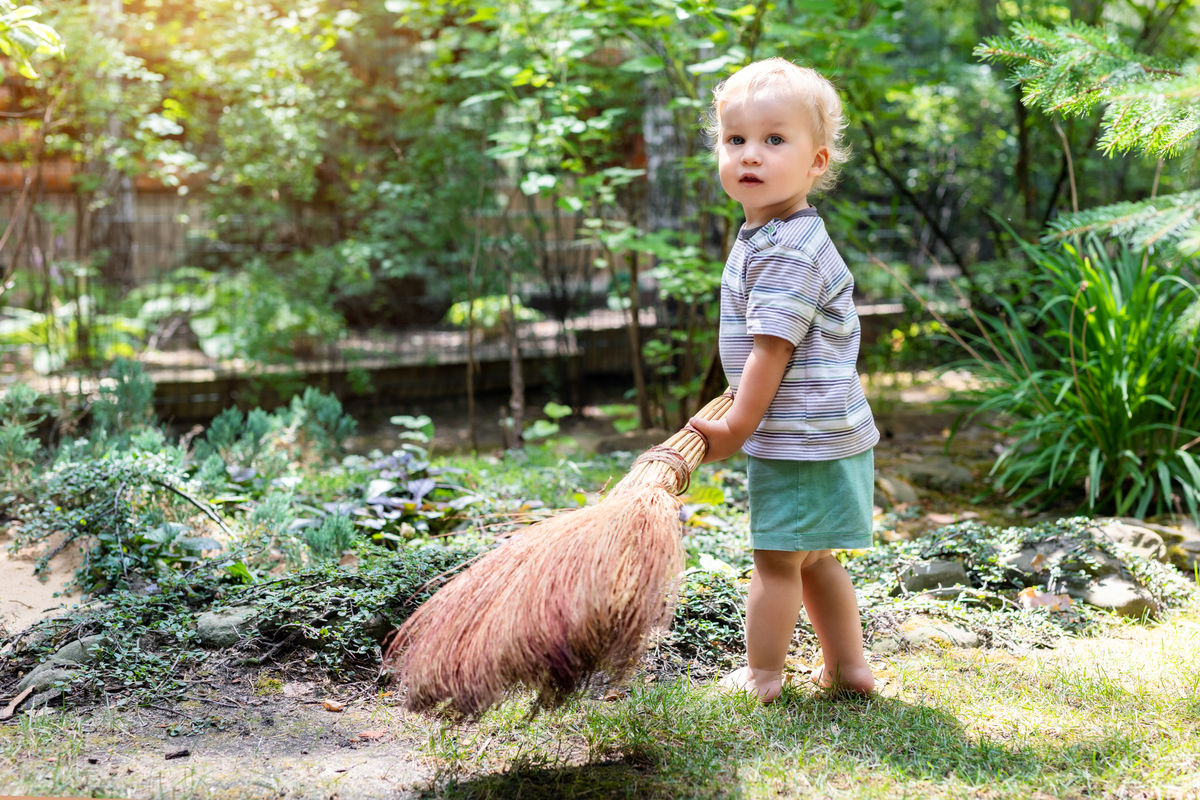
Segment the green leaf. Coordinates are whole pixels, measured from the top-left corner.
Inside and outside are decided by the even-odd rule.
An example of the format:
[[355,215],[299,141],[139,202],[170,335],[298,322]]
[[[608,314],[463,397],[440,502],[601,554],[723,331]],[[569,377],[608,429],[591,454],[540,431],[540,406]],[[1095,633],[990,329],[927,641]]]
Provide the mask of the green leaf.
[[550,401],[543,408],[544,413],[553,420],[557,420],[569,416],[573,413],[570,406],[563,405]]
[[665,63],[662,57],[654,55],[649,55],[632,59],[623,63],[619,68],[620,71],[646,74],[650,74],[662,71],[665,67]]
[[525,428],[523,432],[522,438],[526,440],[534,440],[548,437],[558,433],[559,429],[559,425],[543,420],[536,420],[533,424]]
[[467,108],[478,104],[487,102],[505,97],[506,93],[501,90],[494,90],[474,95],[465,99],[459,104],[459,108]]
[[691,504],[701,504],[720,505],[725,502],[725,497],[723,492],[720,488],[711,486],[695,487],[685,496],[682,499],[684,503]]

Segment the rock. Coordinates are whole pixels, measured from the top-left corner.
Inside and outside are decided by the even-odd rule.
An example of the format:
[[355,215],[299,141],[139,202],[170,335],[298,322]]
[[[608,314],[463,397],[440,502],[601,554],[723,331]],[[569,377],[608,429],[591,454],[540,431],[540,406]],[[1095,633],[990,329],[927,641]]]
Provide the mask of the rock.
[[889,655],[897,653],[901,645],[895,637],[881,637],[874,640],[870,647],[871,652],[880,655]]
[[32,685],[39,691],[47,690],[57,681],[69,682],[75,679],[77,672],[70,667],[76,667],[90,663],[98,656],[100,648],[107,644],[108,640],[102,635],[93,635],[69,642],[46,660],[39,664],[17,684],[17,693]]
[[599,440],[596,445],[596,452],[602,454],[624,451],[639,453],[661,443],[670,436],[669,432],[663,429],[652,428],[644,430],[637,430],[618,435],[605,437]]
[[228,647],[236,643],[249,631],[253,628],[252,622],[256,610],[249,606],[235,606],[223,609],[204,612],[197,617],[197,632],[203,646],[218,648]]
[[1135,518],[1123,517],[1116,520],[1127,525],[1146,528],[1159,534],[1168,548],[1186,541],[1200,541],[1200,529],[1190,517],[1185,517],[1179,520],[1177,525],[1171,526],[1147,522]]
[[961,563],[947,560],[934,560],[925,562],[918,562],[911,565],[901,576],[904,588],[911,592],[920,592],[941,587],[962,586],[971,586],[970,581]]
[[[1050,539],[1045,541],[1028,544],[1017,551],[1001,557],[999,562],[1020,574],[1013,579],[1024,586],[1039,585],[1045,582],[1042,576],[1046,569],[1057,566],[1067,569],[1084,569],[1093,579],[1119,573],[1123,567],[1123,562],[1099,550],[1091,550],[1082,554],[1075,543],[1069,540]],[[1081,561],[1086,556],[1091,563]]]
[[977,634],[954,623],[920,616],[909,619],[900,626],[905,642],[910,646],[917,647],[929,645],[949,646],[969,648],[980,646],[981,640]]
[[99,653],[99,649],[108,642],[103,635],[93,635],[70,642],[58,650],[50,659],[48,663],[52,663],[58,666],[87,664],[95,660]]
[[364,623],[363,628],[363,632],[376,641],[380,643],[396,628],[387,619],[383,614],[377,613]]
[[891,504],[887,495],[877,485],[874,490],[873,499],[873,505],[881,509],[885,510],[889,508]]
[[1109,610],[1128,617],[1141,617],[1146,611],[1153,617],[1157,612],[1157,606],[1149,594],[1133,580],[1114,574],[1091,581],[1083,585],[1067,584],[1066,593],[1073,598],[1102,609]]
[[1146,527],[1130,525],[1119,521],[1107,521],[1088,530],[1098,537],[1107,539],[1115,544],[1123,551],[1163,562],[1167,562],[1167,549],[1160,534]]
[[1185,540],[1168,548],[1168,557],[1171,564],[1190,576],[1195,576],[1197,568],[1200,564],[1200,540]]
[[900,467],[900,475],[918,486],[942,492],[958,491],[974,479],[970,471],[946,459],[934,459],[915,464],[908,464]]
[[39,693],[53,691],[58,692],[54,685],[58,680],[69,684],[77,678],[77,671],[51,665],[47,661],[37,666],[17,684],[16,690],[18,694],[31,686]]
[[911,485],[902,479],[890,476],[876,475],[875,484],[893,503],[902,503],[909,504],[916,503],[919,499],[915,489]]

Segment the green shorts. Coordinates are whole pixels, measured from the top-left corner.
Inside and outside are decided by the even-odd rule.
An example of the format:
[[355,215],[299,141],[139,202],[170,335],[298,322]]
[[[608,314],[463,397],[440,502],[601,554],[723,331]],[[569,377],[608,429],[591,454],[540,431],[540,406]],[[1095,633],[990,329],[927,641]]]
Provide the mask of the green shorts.
[[873,544],[872,532],[874,479],[873,449],[857,455],[832,461],[802,461],[767,459],[748,456],[748,474],[751,544],[754,549],[785,551],[803,551],[870,548]]

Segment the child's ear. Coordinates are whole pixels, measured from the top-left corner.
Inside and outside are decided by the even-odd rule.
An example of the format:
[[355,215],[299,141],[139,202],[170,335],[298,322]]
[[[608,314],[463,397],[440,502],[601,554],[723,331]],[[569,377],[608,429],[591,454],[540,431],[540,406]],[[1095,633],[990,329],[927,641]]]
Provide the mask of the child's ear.
[[827,147],[822,147],[817,149],[811,166],[809,171],[809,175],[815,177],[822,175],[828,168],[830,161],[830,153]]

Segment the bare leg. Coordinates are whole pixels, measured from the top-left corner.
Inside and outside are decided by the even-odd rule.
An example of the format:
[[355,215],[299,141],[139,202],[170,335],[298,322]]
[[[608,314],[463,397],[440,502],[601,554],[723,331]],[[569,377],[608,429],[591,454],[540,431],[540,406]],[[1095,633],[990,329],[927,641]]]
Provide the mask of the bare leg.
[[753,571],[747,606],[746,622],[747,666],[730,674],[722,681],[722,685],[756,692],[761,702],[770,703],[781,692],[784,663],[805,595],[802,584],[802,566],[808,553],[803,552],[755,550]]
[[843,566],[828,550],[809,552],[801,568],[804,606],[822,647],[825,668],[814,674],[814,681],[826,688],[837,686],[865,694],[874,690],[874,677],[863,655],[862,629],[856,598],[850,578]]

